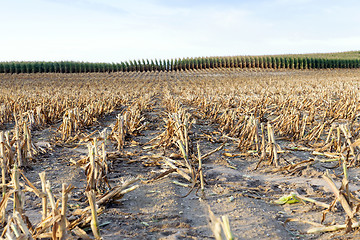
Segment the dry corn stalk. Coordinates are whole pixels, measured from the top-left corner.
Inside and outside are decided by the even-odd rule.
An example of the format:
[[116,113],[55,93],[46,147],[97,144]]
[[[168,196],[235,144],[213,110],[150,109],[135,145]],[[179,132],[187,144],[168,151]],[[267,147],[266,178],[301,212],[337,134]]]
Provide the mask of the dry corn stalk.
[[21,143],[19,130],[19,126],[17,123],[15,126],[15,136],[16,146],[17,160],[17,164],[20,168],[21,167],[24,165],[23,160],[23,154],[21,150],[22,149],[21,147]]
[[[49,181],[47,181],[45,188],[46,193],[38,190],[25,176],[21,171],[17,169],[16,164],[13,173],[13,189],[7,192],[0,203],[0,212],[1,214],[6,207],[11,195],[14,194],[14,204],[13,217],[9,216],[6,227],[4,229],[2,236],[5,236],[9,239],[30,239],[34,238],[41,239],[45,238],[60,239],[73,239],[70,232],[85,239],[89,239],[86,233],[75,227],[83,221],[76,219],[74,224],[69,222],[66,217],[68,196],[69,192],[74,188],[71,185],[67,187],[63,184],[62,189],[61,206],[59,209],[59,200],[57,201],[52,193]],[[23,209],[22,204],[22,192],[20,188],[19,179],[20,174],[25,182],[24,186],[26,191],[33,192],[39,197],[44,199],[45,194],[49,200],[52,211],[48,214],[47,208],[47,203],[43,201],[43,217],[41,222],[37,225],[36,229],[34,229],[26,216],[20,213]],[[40,174],[43,183],[45,180],[45,173]],[[124,190],[122,194],[126,194]],[[71,231],[74,227],[74,231]]]
[[[184,161],[184,164],[187,168],[191,176],[191,181],[194,182],[195,180],[195,171],[190,156],[191,140],[189,136],[189,133],[194,122],[190,113],[187,112],[177,104],[174,105],[180,108],[177,108],[175,113],[169,114],[167,119],[165,119],[165,131],[156,137],[154,139],[150,140],[148,144],[158,140],[158,141],[153,147],[161,146],[166,147],[173,145],[176,145],[178,148]],[[178,169],[179,174],[181,174],[188,180],[189,180],[187,173],[182,174],[182,170]],[[175,110],[173,106],[168,108]],[[170,166],[174,169],[178,167]]]
[[6,235],[8,239],[14,236],[17,238],[32,239],[32,235],[33,229],[31,224],[27,217],[23,213],[24,205],[23,201],[24,199],[24,195],[23,191],[20,187],[20,174],[24,179],[26,184],[24,185],[25,191],[29,190],[39,195],[41,194],[28,180],[18,168],[15,163],[12,175],[12,184],[13,189],[7,192],[3,198],[1,202],[0,207],[1,218],[4,219],[4,215],[5,211],[4,211],[6,207],[11,195],[13,194],[13,217],[9,216],[8,220],[7,225],[4,229],[2,236]]
[[112,139],[117,141],[118,151],[122,151],[125,143],[125,137],[136,134],[145,128],[145,126],[142,122],[146,119],[142,115],[143,110],[148,107],[148,99],[140,98],[140,99],[127,108],[122,114],[118,114],[115,124],[112,128],[111,135],[110,135]]
[[105,144],[106,139],[100,139],[100,142],[96,137],[89,140],[91,140],[88,144],[88,157],[78,160],[77,164],[78,164],[84,168],[87,179],[87,185],[86,189],[91,190],[102,191],[110,188],[110,186],[107,177],[108,171],[108,166],[106,149]]
[[[45,194],[42,197],[42,220],[46,219],[48,214],[48,202],[47,195]],[[40,181],[41,179],[42,191],[43,193],[46,193],[46,171],[39,173]]]
[[271,162],[276,166],[274,167],[278,167],[279,163],[278,164],[278,159],[277,146],[278,146],[275,141],[275,136],[272,128],[270,124],[268,122],[267,126],[268,134],[268,147],[270,154],[269,153]]
[[24,198],[23,193],[20,188],[20,185],[19,180],[20,174],[17,165],[15,164],[13,169],[12,178],[12,182],[14,190],[14,204],[13,211],[18,211],[21,215],[23,211],[23,200]]
[[89,162],[85,168],[85,172],[87,176],[87,181],[88,183],[87,188],[89,190],[99,190],[103,189],[107,187],[110,187],[107,179],[108,169],[106,158],[104,160],[104,154],[99,155],[97,151],[96,141],[94,142],[95,146],[89,144],[88,146],[89,152]]
[[106,193],[98,197],[98,199],[96,202],[96,204],[100,206],[106,204],[110,202],[115,201],[122,198],[124,194],[125,194],[138,188],[139,186],[140,185],[136,185],[129,187],[129,186],[133,184],[139,180],[139,178],[133,178],[135,179],[130,179],[126,181],[122,184],[118,186],[114,187],[106,192]]
[[91,229],[94,235],[95,239],[101,239],[98,223],[97,208],[95,201],[95,194],[94,190],[89,190],[91,191],[86,192],[88,199],[91,211]]
[[[246,117],[242,126],[239,130],[239,132],[236,136],[237,137],[239,138],[238,143],[238,147],[239,149],[244,151],[251,150],[259,151],[260,150],[260,146],[258,130],[258,125],[257,121],[252,114],[250,117]],[[235,136],[234,134],[235,133],[230,132],[230,136]]]
[[14,136],[10,138],[10,131],[0,132],[0,154],[2,162],[2,166],[4,166],[5,172],[5,176],[7,176],[13,166],[16,158],[16,163],[18,167],[23,167],[27,165],[29,160],[39,153],[38,149],[35,145],[32,140],[31,131],[28,123],[24,122],[23,123],[21,119],[16,121],[14,128]]
[[202,198],[205,198],[204,180],[202,165],[202,158],[200,150],[200,148],[199,144],[197,144],[198,158],[199,163],[199,167],[200,183],[200,187],[202,195]]
[[350,151],[353,156],[355,156],[355,151],[353,146],[352,145],[352,136],[350,131],[349,126],[348,124],[340,124],[339,126],[341,131],[343,132],[344,136],[349,148],[350,148]]
[[66,184],[63,183],[62,186],[62,200],[61,213],[60,211],[61,216],[59,226],[59,238],[60,240],[64,240],[67,239],[68,234],[67,232],[67,228],[68,222],[66,217],[67,207],[68,195],[69,191],[67,191]]
[[233,240],[234,238],[231,231],[228,217],[223,215],[221,219],[215,216],[215,215],[211,210],[209,205],[208,208],[208,209],[210,221],[210,227],[214,235],[216,240],[222,240],[222,234],[224,235],[225,239],[226,240]]
[[0,204],[0,215],[1,223],[4,224],[6,220],[6,218],[5,211],[8,204],[8,202],[11,196],[14,192],[14,190],[11,190],[7,192],[2,198]]
[[59,201],[56,201],[54,196],[52,193],[50,183],[48,180],[45,187],[46,189],[46,193],[50,203],[52,211],[39,223],[35,229],[33,237],[36,238],[42,238],[63,239],[68,239],[69,235],[68,236],[69,228],[69,223],[66,217],[66,207],[68,198],[68,194],[72,191],[73,187],[70,185],[66,187],[64,183],[62,186],[62,205],[59,210],[58,205]]
[[[4,133],[2,130],[0,133],[0,154],[1,160],[0,158],[1,163],[1,167],[2,181],[2,195],[4,198],[6,191],[6,181],[7,163],[7,159],[5,153],[5,142]],[[2,220],[4,220],[3,218]]]
[[348,186],[349,182],[348,179],[347,164],[345,158],[343,165],[344,177],[340,189],[336,186],[334,181],[330,175],[328,171],[323,175],[324,180],[326,181],[335,196],[335,201],[330,205],[329,210],[324,211],[322,222],[325,220],[326,214],[332,208],[333,208],[336,202],[339,201],[343,208],[346,214],[346,220],[345,224],[340,224],[329,226],[325,226],[320,224],[310,223],[317,226],[310,229],[306,233],[314,233],[335,231],[339,230],[344,229],[348,232],[354,228],[358,228],[360,224],[356,216],[357,212],[360,211],[358,207],[360,203],[358,199],[353,197],[349,190]]
[[79,111],[77,108],[73,108],[75,109],[68,110],[64,113],[62,123],[58,129],[58,132],[60,132],[62,136],[61,139],[62,141],[66,141],[67,140],[77,132],[81,126],[80,125],[80,118]]
[[114,138],[117,142],[117,147],[119,152],[122,152],[124,147],[125,141],[126,131],[124,121],[124,116],[121,116],[120,113],[117,117],[117,120],[115,125],[112,130],[112,138]]
[[352,228],[352,224],[358,222],[357,217],[356,219],[355,215],[358,210],[357,209],[351,201],[351,198],[348,187],[348,179],[347,174],[346,165],[344,165],[344,177],[340,190],[337,188],[333,180],[329,174],[328,175],[328,171],[323,177],[330,187],[330,188],[335,195],[336,199],[336,201],[340,202],[347,216],[346,221],[346,225],[348,226],[347,231],[347,232],[351,230]]
[[279,165],[279,161],[278,152],[282,152],[281,147],[277,144],[275,140],[275,136],[271,125],[270,123],[267,123],[268,142],[266,145],[265,128],[263,122],[261,125],[261,146],[260,144],[261,154],[260,159],[255,168],[256,169],[260,166],[261,162],[267,159],[269,159],[269,163],[274,165],[276,167],[280,166]]
[[9,216],[8,222],[4,229],[2,236],[6,235],[6,239],[27,239],[31,240],[33,239],[28,227],[25,223],[22,218],[22,216],[19,212],[15,211],[12,217]]
[[175,141],[180,151],[185,162],[185,164],[189,171],[192,177],[193,179],[194,177],[194,169],[190,160],[189,155],[190,139],[188,134],[194,122],[193,120],[189,120],[191,119],[191,115],[184,110],[180,108],[177,112],[169,116],[174,122],[175,131],[174,132],[173,141]]
[[[97,206],[96,214],[98,215],[102,213],[106,204],[116,201],[122,198],[125,194],[138,188],[139,185],[130,186],[140,179],[136,178],[132,179],[126,181],[122,184],[114,187],[102,195],[97,197],[96,201],[94,201],[94,205]],[[92,202],[89,206],[83,209],[78,209],[73,212],[73,215],[79,215],[80,217],[75,220],[71,222],[68,228],[70,229],[74,229],[78,236],[84,233],[79,232],[79,229],[76,229],[77,226],[85,226],[92,221],[93,217],[91,216],[90,211],[93,206],[91,208]]]

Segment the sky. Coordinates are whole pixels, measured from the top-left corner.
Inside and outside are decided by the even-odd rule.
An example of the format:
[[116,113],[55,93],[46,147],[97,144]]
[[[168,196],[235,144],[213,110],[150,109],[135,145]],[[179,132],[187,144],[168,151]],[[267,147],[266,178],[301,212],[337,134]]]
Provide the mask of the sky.
[[311,53],[334,52],[356,50],[360,50],[360,1],[354,0],[198,0],[32,0],[1,0],[0,17],[0,61],[75,61],[98,62],[116,62],[145,59],[162,59],[192,57],[253,55]]

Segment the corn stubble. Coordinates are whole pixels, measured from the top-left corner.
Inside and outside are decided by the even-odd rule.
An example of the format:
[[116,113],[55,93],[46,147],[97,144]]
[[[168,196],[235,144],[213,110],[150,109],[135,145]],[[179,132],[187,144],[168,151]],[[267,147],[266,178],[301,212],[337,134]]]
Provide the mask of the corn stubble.
[[[301,78],[295,75],[285,77],[280,74],[274,74],[268,79],[263,79],[261,75],[245,76],[230,74],[226,77],[193,77],[197,73],[180,74],[182,78],[174,83],[173,88],[165,90],[165,102],[168,113],[164,118],[165,124],[165,131],[150,141],[153,146],[170,147],[177,147],[183,161],[164,157],[164,163],[173,169],[185,179],[193,183],[189,186],[194,188],[194,184],[202,169],[202,163],[197,170],[193,145],[193,139],[183,137],[192,130],[183,128],[187,125],[182,116],[191,113],[211,123],[217,125],[220,137],[209,134],[203,136],[215,142],[234,142],[240,154],[223,153],[228,157],[251,155],[260,159],[255,169],[272,165],[272,172],[286,172],[290,174],[300,173],[318,161],[336,161],[349,167],[359,167],[360,126],[358,121],[360,106],[358,102],[359,95],[353,81],[356,77],[353,72],[341,71],[334,81],[328,82],[327,77],[333,78],[333,72],[321,73],[313,72],[310,78]],[[346,224],[339,227],[325,227],[326,231],[332,231],[346,227],[347,231],[358,226],[356,217],[358,203],[353,201],[349,192],[343,197],[333,187],[333,191],[345,210],[347,218]],[[298,162],[288,162],[283,159],[282,154],[290,151],[308,151],[315,157],[321,156],[320,160],[309,159]],[[307,201],[324,206],[330,205],[298,195]],[[292,147],[281,147],[283,141],[292,141]],[[197,185],[203,189],[202,184]]]
[[[162,149],[164,154],[152,157],[166,170],[151,181],[175,174],[187,181],[175,184],[191,188],[186,196],[196,189],[201,191],[201,199],[206,200],[206,177],[203,173],[207,158],[230,144],[235,145],[237,153],[224,153],[224,157],[251,156],[258,158],[257,168],[270,168],[274,172],[296,173],[313,164],[315,160],[309,159],[297,163],[284,161],[283,154],[287,151],[308,151],[313,155],[343,164],[345,169],[359,166],[360,126],[358,119],[360,110],[358,89],[352,84],[357,72],[346,71],[308,72],[309,78],[295,71],[292,75],[284,71],[269,70],[265,78],[260,70],[252,74],[239,69],[232,69],[237,63],[229,61],[229,69],[209,69],[202,75],[200,70],[184,70],[170,72],[146,72],[142,74],[127,72],[105,76],[103,82],[92,80],[97,74],[70,74],[65,80],[62,74],[53,74],[51,79],[43,82],[34,78],[30,88],[28,83],[14,88],[14,80],[27,83],[29,76],[22,75],[16,76],[10,75],[1,80],[0,111],[0,126],[5,130],[0,132],[0,155],[2,174],[2,200],[0,204],[0,220],[5,226],[2,236],[12,240],[19,237],[65,239],[77,236],[85,239],[89,237],[81,228],[90,224],[94,237],[101,239],[97,217],[104,209],[108,202],[116,201],[128,192],[137,189],[139,185],[130,186],[140,179],[134,178],[116,186],[110,186],[108,178],[110,155],[123,156],[130,139],[147,129],[144,112],[152,110],[152,102],[162,94],[161,103],[165,110],[158,121],[164,123],[160,133],[143,146],[143,150]],[[73,162],[76,166],[84,168],[87,182],[86,190],[89,206],[85,206],[70,213],[66,207],[71,186],[63,185],[62,196],[56,199],[51,190],[51,183],[47,181],[45,172],[40,174],[41,190],[37,189],[20,171],[39,159],[46,150],[35,143],[32,135],[33,131],[57,125],[53,145],[78,146],[85,143],[88,147],[88,156]],[[340,192],[335,186],[328,174],[324,176],[336,198],[343,206],[346,216],[346,224],[331,228],[309,230],[309,232],[327,231],[344,228],[348,230],[359,226],[356,217],[358,202],[353,199],[348,189],[348,180],[345,176]],[[27,220],[24,210],[23,191],[32,192],[42,200],[42,221],[34,226]],[[228,239],[233,239],[227,217],[219,221],[209,209],[209,214],[215,224],[213,228],[215,237],[222,235]],[[108,128],[88,134],[84,131],[98,124],[100,118],[116,113],[114,123]],[[197,119],[203,120],[215,127],[216,131],[205,133],[201,136],[194,134]],[[207,153],[203,152],[200,140],[205,138],[221,145]],[[247,67],[268,66],[271,61],[244,60],[240,63]],[[13,202],[12,214],[6,216],[5,210],[9,200]],[[110,154],[107,149],[108,144],[116,145],[116,152]],[[292,147],[281,148],[283,141],[292,141]],[[168,75],[174,78],[158,85],[157,80],[169,79]],[[157,79],[151,82],[145,80],[155,75]],[[49,77],[45,75],[36,74],[37,79]],[[177,152],[167,157],[168,150]],[[330,203],[329,211],[335,205]],[[304,201],[312,200],[303,196]],[[228,64],[221,61],[215,64]],[[33,91],[40,87],[42,91]],[[335,80],[328,82],[328,77]]]
[[[102,213],[107,204],[120,199],[127,193],[136,189],[140,186],[134,184],[139,179],[130,179],[114,186],[110,186],[107,177],[109,171],[106,144],[111,144],[111,134],[109,128],[99,133],[84,134],[84,130],[98,123],[98,119],[115,111],[127,109],[125,115],[129,116],[124,123],[127,135],[133,135],[144,129],[142,112],[149,107],[151,95],[134,88],[134,92],[123,91],[113,91],[119,83],[118,78],[108,77],[104,85],[86,80],[82,82],[78,80],[78,76],[68,77],[68,82],[59,84],[60,75],[55,75],[54,81],[50,80],[43,83],[34,80],[31,87],[41,87],[42,91],[34,93],[31,88],[27,88],[27,84],[22,85],[22,89],[14,88],[8,91],[7,87],[11,87],[12,80],[2,80],[2,94],[0,98],[1,112],[1,127],[5,126],[5,130],[0,132],[0,147],[2,198],[0,205],[0,222],[4,227],[1,237],[9,239],[92,239],[82,228],[90,225],[96,239],[101,239],[97,216]],[[38,144],[33,141],[32,131],[42,129],[55,124],[59,124],[51,144],[75,146],[84,143],[88,145],[89,153],[88,157],[77,161],[75,166],[84,167],[87,181],[86,193],[88,197],[89,207],[83,205],[69,212],[67,206],[69,194],[74,187],[63,184],[61,196],[57,198],[52,192],[51,183],[47,181],[45,171],[39,174],[41,182],[41,190],[37,189],[26,177],[22,169],[26,170],[35,161],[41,161],[41,155],[51,149],[50,144]],[[31,192],[41,199],[42,207],[42,214],[41,221],[33,225],[26,215],[25,192]],[[130,85],[127,81],[136,77],[124,74],[123,86]],[[7,210],[10,202],[14,203],[11,211]],[[92,84],[92,88],[86,88],[86,84]],[[139,89],[143,88],[140,80]],[[128,101],[138,98],[135,102]],[[87,80],[87,75],[81,77]]]
[[[135,183],[139,179],[131,179],[121,184],[110,189],[103,194],[96,194],[94,189],[86,191],[89,201],[89,207],[79,208],[69,212],[67,207],[68,205],[69,193],[75,188],[70,185],[63,184],[61,196],[57,200],[52,192],[51,183],[47,181],[45,172],[39,173],[42,186],[41,190],[37,189],[25,176],[23,172],[15,165],[12,174],[11,185],[8,183],[8,190],[4,195],[0,204],[0,218],[5,226],[1,237],[8,239],[78,239],[79,237],[83,239],[92,239],[82,228],[90,224],[91,228],[96,239],[101,239],[99,229],[97,216],[103,212],[104,207],[107,203],[121,199],[123,195],[138,188],[139,185],[129,186]],[[26,216],[24,203],[25,197],[24,192],[30,192],[42,199],[42,220],[34,226]],[[9,200],[13,201],[13,207],[12,214],[5,218],[5,210],[9,204]],[[20,182],[20,177],[23,182]]]

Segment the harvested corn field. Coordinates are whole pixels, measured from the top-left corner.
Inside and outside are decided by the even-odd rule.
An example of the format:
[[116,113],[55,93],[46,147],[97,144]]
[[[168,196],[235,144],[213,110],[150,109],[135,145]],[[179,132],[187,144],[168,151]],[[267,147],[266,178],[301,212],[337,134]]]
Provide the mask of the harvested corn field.
[[360,69],[332,69],[320,70],[219,68],[202,70],[90,73],[58,73],[0,74],[0,145],[2,201],[0,205],[1,237],[5,239],[246,239],[341,239],[358,238],[360,195],[359,171],[360,121]]

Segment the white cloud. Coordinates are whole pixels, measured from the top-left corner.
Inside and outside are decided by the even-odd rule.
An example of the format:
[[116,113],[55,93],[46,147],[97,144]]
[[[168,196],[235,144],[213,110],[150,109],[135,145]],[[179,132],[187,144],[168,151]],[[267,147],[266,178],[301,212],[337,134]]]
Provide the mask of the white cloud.
[[2,27],[3,34],[0,40],[0,61],[15,60],[67,60],[116,62],[129,59],[187,57],[223,55],[239,55],[314,52],[321,51],[329,52],[358,49],[360,20],[357,16],[358,3],[351,1],[352,5],[328,0],[325,6],[324,1],[296,0],[250,1],[246,2],[238,1],[196,1],[184,1],[179,4],[175,1],[149,0],[126,1],[106,0],[20,0],[6,2],[0,10],[0,22],[7,22]]

